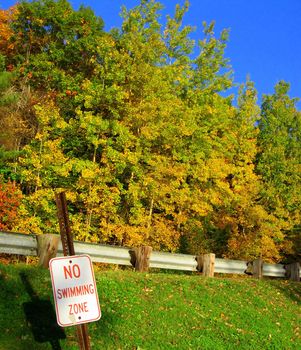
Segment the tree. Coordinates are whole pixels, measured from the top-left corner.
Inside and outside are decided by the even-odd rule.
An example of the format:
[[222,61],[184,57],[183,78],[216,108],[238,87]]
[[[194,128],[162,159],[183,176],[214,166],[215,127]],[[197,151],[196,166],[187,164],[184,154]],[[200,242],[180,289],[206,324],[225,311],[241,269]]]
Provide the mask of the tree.
[[60,107],[71,113],[75,102],[75,98],[79,91],[81,82],[84,78],[93,76],[95,67],[100,63],[96,51],[98,38],[102,35],[103,23],[102,19],[96,16],[90,8],[81,6],[76,12],[67,0],[36,0],[34,1],[23,1],[16,5],[13,21],[9,21],[9,33],[8,44],[12,49],[5,52],[7,64],[18,73],[18,77],[22,83],[28,84],[41,94],[54,98],[60,103]]
[[257,95],[253,82],[247,81],[246,85],[241,87],[238,98],[238,107],[235,113],[232,126],[232,132],[234,133],[233,156],[232,162],[234,166],[232,175],[228,177],[229,184],[233,194],[230,212],[227,212],[228,219],[222,217],[221,224],[227,226],[227,220],[231,228],[228,241],[228,251],[226,255],[235,258],[253,259],[261,257],[269,261],[278,261],[281,257],[281,252],[283,237],[281,230],[283,223],[276,217],[272,213],[268,212],[260,200],[261,193],[263,186],[261,179],[255,171],[255,162],[258,151],[257,144],[257,138],[259,131],[257,126],[260,119],[260,109],[257,105]]
[[262,202],[269,212],[273,214],[285,223],[282,229],[286,239],[283,249],[285,253],[293,253],[291,245],[294,244],[297,250],[297,243],[300,239],[300,221],[301,177],[300,169],[301,159],[300,155],[301,147],[301,114],[296,108],[297,99],[291,99],[288,94],[289,90],[289,84],[282,81],[276,85],[274,94],[264,96],[262,106],[262,113],[259,125],[260,132],[258,137],[259,151],[257,163],[257,171],[263,179],[264,185],[262,192]]
[[21,192],[14,183],[10,182],[4,182],[2,177],[1,179],[0,186],[0,230],[12,230],[14,227],[14,225],[17,221],[17,216],[18,208],[20,204],[21,196]]
[[[12,42],[10,41],[13,34],[13,30],[12,30],[11,26],[16,17],[17,13],[17,7],[15,6],[11,7],[7,10],[0,10],[0,52],[5,55],[9,55],[13,52],[14,46]],[[9,65],[8,65],[7,69],[11,70],[13,66]]]

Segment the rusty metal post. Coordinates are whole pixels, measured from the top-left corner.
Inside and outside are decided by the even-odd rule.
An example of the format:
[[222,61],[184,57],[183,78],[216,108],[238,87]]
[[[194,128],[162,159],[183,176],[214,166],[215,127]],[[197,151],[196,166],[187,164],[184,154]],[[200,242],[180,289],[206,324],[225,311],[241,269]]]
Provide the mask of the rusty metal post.
[[[71,232],[67,206],[66,197],[65,192],[60,193],[56,194],[56,200],[58,220],[59,220],[60,232],[62,244],[64,256],[70,256],[75,255],[73,240],[73,236]],[[80,350],[91,350],[90,343],[87,326],[86,324],[76,325],[77,329],[77,333]]]
[[64,192],[60,192],[62,193],[56,194],[56,199],[57,211],[60,229],[61,239],[63,248],[64,256],[76,255],[75,254],[73,241],[73,237],[71,232],[68,214],[67,204],[66,200],[66,196]]

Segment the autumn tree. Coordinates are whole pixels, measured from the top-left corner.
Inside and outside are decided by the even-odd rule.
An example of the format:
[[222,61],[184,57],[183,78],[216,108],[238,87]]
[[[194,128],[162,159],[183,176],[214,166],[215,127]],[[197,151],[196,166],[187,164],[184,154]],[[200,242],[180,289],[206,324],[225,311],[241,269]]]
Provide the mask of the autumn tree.
[[14,183],[10,182],[5,182],[1,176],[0,181],[0,230],[12,230],[14,227],[14,225],[17,221],[17,214],[21,199],[21,192]]
[[301,160],[300,156],[301,146],[301,114],[296,107],[297,99],[290,98],[288,94],[289,90],[289,84],[282,81],[276,85],[274,94],[264,96],[262,106],[261,119],[259,125],[260,132],[258,138],[259,150],[257,166],[257,170],[263,179],[264,185],[262,192],[262,202],[269,212],[273,214],[280,219],[283,223],[282,231],[286,240],[283,248],[284,252],[298,254],[298,245],[300,241],[300,224],[301,182],[300,171]]
[[[8,56],[13,55],[14,45],[12,40],[11,42],[11,38],[13,34],[13,31],[11,26],[17,14],[17,7],[15,6],[13,7],[12,7],[7,10],[0,10],[0,51],[3,55]],[[12,70],[13,66],[10,64],[7,65],[8,70]]]
[[227,178],[232,194],[232,202],[226,213],[226,217],[221,217],[219,225],[229,225],[230,229],[228,240],[228,252],[224,255],[234,258],[254,259],[260,257],[268,261],[278,261],[281,257],[281,252],[283,237],[281,230],[281,221],[266,209],[260,200],[263,187],[261,179],[255,171],[255,163],[258,152],[257,141],[258,131],[258,123],[260,120],[260,109],[257,104],[257,93],[252,82],[248,81],[245,85],[241,87],[238,97],[238,105],[234,115],[232,127],[233,146],[232,151],[233,159],[232,157],[233,173]]

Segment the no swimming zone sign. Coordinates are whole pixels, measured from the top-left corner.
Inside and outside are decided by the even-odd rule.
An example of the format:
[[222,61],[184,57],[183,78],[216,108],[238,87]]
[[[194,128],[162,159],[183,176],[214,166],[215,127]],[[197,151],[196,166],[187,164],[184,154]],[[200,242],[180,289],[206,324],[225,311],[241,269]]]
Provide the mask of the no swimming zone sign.
[[63,327],[76,325],[100,320],[101,314],[92,263],[90,257],[87,255],[74,255],[76,256],[60,257],[51,259],[49,265],[56,310],[57,320],[58,324]]

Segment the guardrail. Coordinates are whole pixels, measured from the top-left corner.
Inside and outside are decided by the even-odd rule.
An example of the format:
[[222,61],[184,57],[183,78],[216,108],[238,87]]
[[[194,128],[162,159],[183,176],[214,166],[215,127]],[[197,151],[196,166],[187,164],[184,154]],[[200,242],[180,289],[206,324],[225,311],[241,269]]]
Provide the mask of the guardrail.
[[15,233],[5,232],[0,232],[0,253],[15,254],[29,256],[37,256],[37,241],[35,235],[31,235]]
[[[131,256],[131,248],[80,242],[75,240],[74,245],[76,254],[88,254],[93,262],[130,266],[132,265]],[[7,232],[0,232],[0,253],[15,254],[29,256],[38,256],[38,245],[36,235]],[[156,268],[187,271],[199,271],[197,257],[193,255],[168,253],[164,252],[153,251],[149,258],[149,268]],[[216,258],[214,261],[214,273],[233,274],[244,274],[247,268],[248,262],[235,260],[222,259]],[[277,277],[282,278],[286,277],[286,269],[284,265],[278,264],[269,264],[263,263],[262,268],[262,275],[269,277]],[[58,255],[63,255],[63,250],[60,242],[58,249]],[[299,270],[300,279],[301,274]]]

